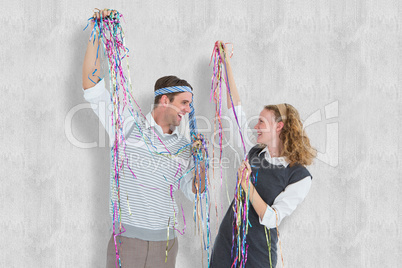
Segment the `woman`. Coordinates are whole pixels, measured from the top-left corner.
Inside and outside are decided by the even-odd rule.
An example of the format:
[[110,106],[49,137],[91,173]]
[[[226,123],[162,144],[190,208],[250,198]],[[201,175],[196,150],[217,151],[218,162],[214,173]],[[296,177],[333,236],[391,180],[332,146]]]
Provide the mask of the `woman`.
[[[277,227],[284,218],[290,215],[303,200],[309,191],[312,177],[305,167],[311,164],[316,152],[311,146],[308,138],[305,133],[297,110],[289,104],[281,104],[277,105],[266,105],[260,114],[258,122],[254,127],[257,131],[257,145],[251,148],[246,148],[248,152],[248,161],[243,162],[238,170],[238,175],[241,180],[241,185],[250,200],[248,217],[249,223],[246,239],[247,245],[247,257],[239,253],[239,243],[234,230],[234,211],[235,199],[231,204],[220,226],[214,245],[211,260],[211,268],[218,268],[239,267],[242,261],[242,267],[275,267],[277,260]],[[224,58],[226,66],[233,104],[243,133],[247,133],[246,119],[240,104],[240,98],[234,80],[229,58],[224,45],[221,41],[219,47],[223,47],[226,57]],[[229,97],[227,97],[227,107],[231,110],[232,103]],[[229,113],[235,123],[233,112]]]

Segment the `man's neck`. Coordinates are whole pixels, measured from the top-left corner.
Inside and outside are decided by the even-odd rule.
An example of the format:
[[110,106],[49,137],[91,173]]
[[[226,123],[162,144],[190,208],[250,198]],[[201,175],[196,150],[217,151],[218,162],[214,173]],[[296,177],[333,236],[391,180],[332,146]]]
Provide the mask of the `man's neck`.
[[172,134],[171,126],[169,124],[165,123],[163,111],[162,112],[160,108],[155,108],[151,113],[156,123],[157,124],[161,127],[164,134]]

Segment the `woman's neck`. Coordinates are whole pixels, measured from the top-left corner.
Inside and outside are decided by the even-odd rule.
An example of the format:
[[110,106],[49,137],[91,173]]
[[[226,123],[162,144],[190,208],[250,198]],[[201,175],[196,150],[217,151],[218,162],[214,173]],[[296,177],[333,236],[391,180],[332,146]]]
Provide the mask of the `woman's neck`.
[[271,145],[267,145],[268,150],[271,157],[278,157],[282,156],[283,148],[283,146],[280,142],[279,144]]

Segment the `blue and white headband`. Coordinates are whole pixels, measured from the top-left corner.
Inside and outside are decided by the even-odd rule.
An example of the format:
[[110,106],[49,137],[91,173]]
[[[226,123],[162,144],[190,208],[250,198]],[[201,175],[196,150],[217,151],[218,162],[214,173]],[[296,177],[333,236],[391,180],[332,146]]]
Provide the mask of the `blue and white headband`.
[[173,86],[171,87],[161,88],[157,90],[154,92],[155,96],[156,97],[160,95],[168,94],[173,93],[185,92],[189,92],[193,94],[193,93],[190,87],[186,86]]

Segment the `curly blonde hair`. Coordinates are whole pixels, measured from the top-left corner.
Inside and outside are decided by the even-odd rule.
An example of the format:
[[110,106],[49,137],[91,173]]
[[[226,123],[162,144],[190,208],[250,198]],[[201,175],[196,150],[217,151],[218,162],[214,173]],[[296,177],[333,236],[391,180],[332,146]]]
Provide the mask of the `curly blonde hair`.
[[283,146],[282,156],[286,158],[290,164],[288,165],[292,166],[297,163],[304,166],[311,165],[316,155],[317,151],[310,145],[310,141],[305,132],[298,112],[293,106],[289,104],[285,104],[286,108],[286,114],[283,119],[277,105],[267,105],[263,108],[274,112],[276,122],[284,122],[284,126],[281,131],[280,136]]

